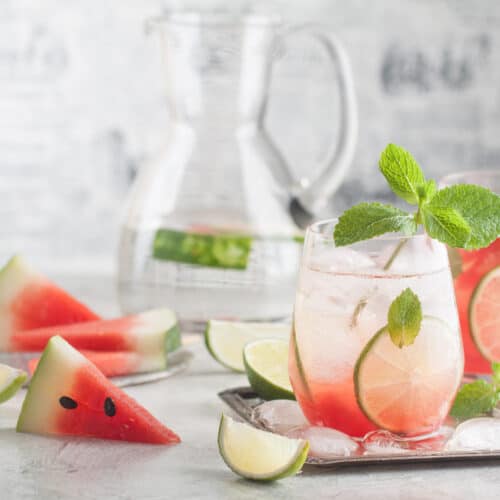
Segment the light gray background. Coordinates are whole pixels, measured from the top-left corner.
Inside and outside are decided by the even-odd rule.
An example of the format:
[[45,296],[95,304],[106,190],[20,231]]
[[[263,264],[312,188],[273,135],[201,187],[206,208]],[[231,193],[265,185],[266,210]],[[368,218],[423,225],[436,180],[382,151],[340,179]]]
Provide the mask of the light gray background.
[[[119,220],[130,181],[141,164],[161,147],[168,125],[161,79],[158,43],[144,35],[142,20],[168,7],[217,6],[246,7],[282,12],[287,23],[314,21],[326,22],[345,45],[351,58],[359,102],[360,128],[357,152],[349,174],[333,203],[338,208],[368,195],[373,199],[391,198],[375,168],[378,155],[388,141],[399,143],[411,150],[430,175],[439,176],[451,171],[474,168],[500,168],[500,3],[493,0],[470,1],[466,0],[325,0],[257,2],[167,2],[156,0],[1,0],[0,15],[0,262],[15,252],[22,252],[44,270],[113,272]],[[277,65],[267,122],[298,175],[308,175],[334,138],[328,130],[335,130],[336,104],[329,73],[321,54],[315,55],[310,44],[295,43],[295,50]]]

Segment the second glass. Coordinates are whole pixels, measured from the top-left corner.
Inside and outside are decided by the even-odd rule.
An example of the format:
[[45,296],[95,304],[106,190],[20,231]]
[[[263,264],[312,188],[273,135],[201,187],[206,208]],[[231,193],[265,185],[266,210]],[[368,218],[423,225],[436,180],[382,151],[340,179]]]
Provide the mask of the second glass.
[[[381,427],[406,436],[422,435],[436,430],[447,416],[460,382],[463,371],[463,355],[452,279],[445,247],[422,234],[409,238],[401,236],[385,237],[358,243],[347,247],[335,247],[333,236],[335,220],[313,224],[307,231],[295,304],[293,334],[291,339],[289,369],[294,392],[305,415],[312,424],[334,428],[354,436],[360,436]],[[420,331],[413,344],[400,348],[393,344],[385,330],[390,303],[408,287],[419,297],[423,315]]]
[[[465,355],[465,372],[472,374],[491,374],[491,362],[500,362],[500,297],[499,293],[500,275],[500,238],[497,239],[487,247],[476,250],[449,249],[454,278],[455,289]],[[500,195],[500,171],[492,171],[484,170],[451,174],[440,181],[441,188],[456,184],[474,184],[481,185]]]

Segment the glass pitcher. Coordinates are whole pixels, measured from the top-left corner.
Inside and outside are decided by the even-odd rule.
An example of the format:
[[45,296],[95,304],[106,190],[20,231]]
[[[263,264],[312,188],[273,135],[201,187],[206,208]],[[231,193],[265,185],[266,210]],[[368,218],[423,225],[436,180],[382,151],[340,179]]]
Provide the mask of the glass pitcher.
[[[170,128],[163,154],[142,168],[134,184],[121,236],[119,260],[119,291],[121,306],[125,312],[135,312],[154,307],[168,306],[176,310],[184,328],[199,330],[208,319],[275,320],[291,315],[295,284],[302,245],[300,228],[327,200],[340,183],[352,159],[357,129],[356,105],[349,63],[343,48],[328,32],[316,27],[306,26],[285,30],[276,19],[253,15],[235,18],[222,14],[176,13],[150,21],[149,25],[160,34],[165,61]],[[305,32],[316,37],[326,50],[337,72],[340,97],[340,131],[329,159],[312,182],[300,182],[296,180],[263,125],[273,57],[284,38]]]

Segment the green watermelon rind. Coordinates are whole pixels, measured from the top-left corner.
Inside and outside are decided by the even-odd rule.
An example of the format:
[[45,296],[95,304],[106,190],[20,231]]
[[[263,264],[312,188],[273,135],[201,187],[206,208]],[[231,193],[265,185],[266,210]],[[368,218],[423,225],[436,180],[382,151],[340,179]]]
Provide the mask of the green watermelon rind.
[[164,346],[163,355],[163,364],[161,368],[158,368],[159,370],[168,368],[168,354],[175,351],[181,347],[181,334],[179,324],[175,319],[175,323],[169,328],[165,331],[164,335],[163,348]]
[[25,430],[25,418],[33,393],[36,392],[36,387],[39,381],[40,375],[39,375],[43,370],[46,363],[51,362],[47,360],[50,356],[54,341],[60,337],[56,336],[51,338],[43,352],[36,369],[32,377],[25,396],[18,419],[16,426],[16,432],[29,432]]
[[180,328],[178,322],[174,322],[176,323],[164,333],[164,345],[166,354],[173,352],[180,348],[181,344],[181,335]]
[[[16,284],[16,275],[25,275],[25,278],[21,282],[22,286],[20,288],[24,287],[27,282],[28,278],[31,280],[40,278],[40,276],[28,266],[20,255],[13,255],[4,266],[0,268],[0,304],[4,305],[8,304],[8,299],[12,299],[7,295],[13,295],[12,286]],[[14,287],[16,291],[20,291]]]

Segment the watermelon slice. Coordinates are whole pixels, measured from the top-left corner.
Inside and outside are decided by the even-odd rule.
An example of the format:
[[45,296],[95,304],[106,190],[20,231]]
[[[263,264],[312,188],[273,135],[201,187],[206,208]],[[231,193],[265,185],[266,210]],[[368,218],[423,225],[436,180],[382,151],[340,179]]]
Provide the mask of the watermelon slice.
[[170,309],[158,309],[117,319],[92,321],[88,322],[18,332],[12,335],[6,349],[12,351],[42,351],[52,336],[59,335],[69,342],[72,346],[79,350],[112,351],[128,351],[144,353],[163,353],[172,351],[180,345],[180,334],[175,314]]
[[[160,351],[156,353],[145,354],[127,351],[96,351],[82,350],[81,353],[95,365],[102,373],[108,377],[118,376],[157,371],[167,368],[167,359],[164,352]],[[28,366],[29,372],[33,374],[39,362],[39,358],[29,359]]]
[[171,444],[180,442],[180,438],[155,418],[143,407],[108,380],[92,363],[60,337],[55,335],[49,342],[32,379],[17,423],[17,431],[40,434],[89,437],[157,444]]
[[5,350],[9,345],[10,337],[15,333],[22,330],[68,324],[101,319],[95,313],[46,278],[29,267],[22,257],[16,255],[0,270],[0,350]]

